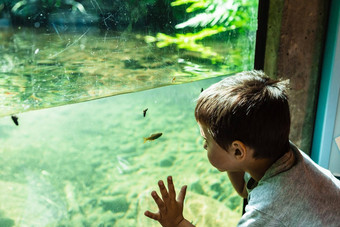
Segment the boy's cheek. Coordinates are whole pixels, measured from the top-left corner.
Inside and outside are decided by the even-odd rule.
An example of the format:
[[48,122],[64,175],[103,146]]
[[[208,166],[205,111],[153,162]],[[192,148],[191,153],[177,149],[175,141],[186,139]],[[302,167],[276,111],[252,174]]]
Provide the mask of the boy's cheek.
[[215,166],[216,162],[215,164],[214,158],[211,152],[210,153],[208,149],[207,156],[209,161],[212,166],[217,167]]

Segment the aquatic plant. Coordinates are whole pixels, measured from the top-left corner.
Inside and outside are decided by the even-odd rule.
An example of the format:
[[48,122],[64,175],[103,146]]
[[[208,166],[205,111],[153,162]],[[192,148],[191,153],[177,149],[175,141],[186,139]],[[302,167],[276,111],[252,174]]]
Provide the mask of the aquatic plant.
[[189,19],[175,26],[176,29],[184,29],[193,28],[194,32],[180,33],[176,33],[175,37],[161,33],[157,33],[156,37],[150,36],[146,36],[145,39],[147,43],[156,42],[157,47],[162,48],[174,44],[179,48],[201,53],[202,58],[206,58],[211,59],[213,63],[219,62],[223,62],[223,57],[202,44],[197,42],[211,36],[224,32],[234,32],[234,34],[244,33],[255,28],[256,25],[252,23],[253,13],[254,15],[253,9],[257,8],[257,0],[176,0],[171,3],[172,7],[186,5],[186,13],[195,15]]

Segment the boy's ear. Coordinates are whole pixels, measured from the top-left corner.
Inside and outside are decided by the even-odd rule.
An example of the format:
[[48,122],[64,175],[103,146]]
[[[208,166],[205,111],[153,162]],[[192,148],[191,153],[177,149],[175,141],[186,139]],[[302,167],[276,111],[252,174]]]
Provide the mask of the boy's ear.
[[232,153],[233,153],[235,158],[239,160],[240,160],[244,159],[247,153],[247,149],[245,145],[240,141],[236,140],[232,142],[231,147]]

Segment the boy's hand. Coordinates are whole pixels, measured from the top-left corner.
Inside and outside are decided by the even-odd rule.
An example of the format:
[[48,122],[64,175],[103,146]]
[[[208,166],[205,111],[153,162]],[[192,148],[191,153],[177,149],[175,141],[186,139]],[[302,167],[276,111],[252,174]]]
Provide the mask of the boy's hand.
[[186,192],[187,186],[183,186],[176,201],[176,194],[171,175],[167,178],[168,186],[168,192],[162,180],[161,179],[158,183],[162,197],[162,200],[154,190],[151,194],[159,209],[160,210],[156,213],[151,212],[147,210],[144,214],[148,217],[157,221],[164,227],[174,227],[179,226],[181,222],[186,222],[183,216],[183,205]]

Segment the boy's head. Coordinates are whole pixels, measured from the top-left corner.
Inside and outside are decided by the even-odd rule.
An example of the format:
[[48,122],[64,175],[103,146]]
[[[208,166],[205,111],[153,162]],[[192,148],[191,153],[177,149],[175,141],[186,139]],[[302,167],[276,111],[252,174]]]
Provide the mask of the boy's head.
[[200,94],[195,110],[195,116],[197,121],[208,128],[208,131],[219,146],[227,151],[232,142],[237,140],[254,149],[253,158],[261,158],[276,159],[280,157],[289,150],[290,114],[286,89],[287,81],[272,80],[261,71],[246,71],[227,78],[211,86]]

